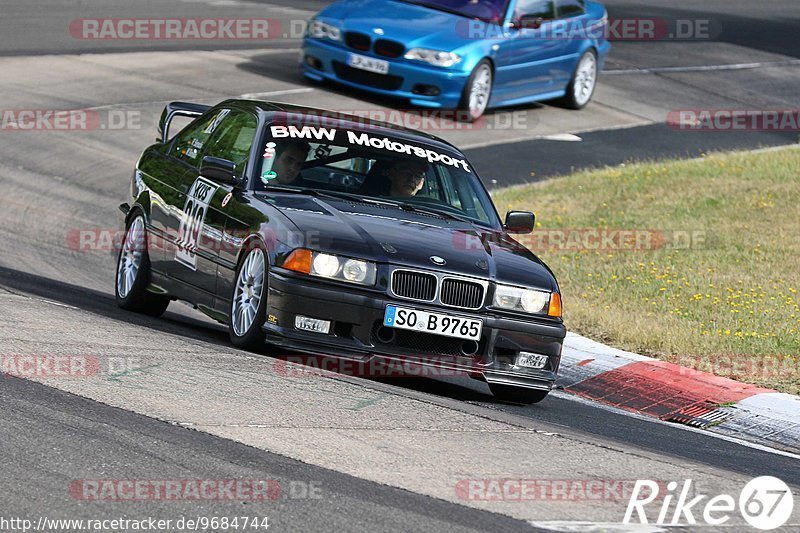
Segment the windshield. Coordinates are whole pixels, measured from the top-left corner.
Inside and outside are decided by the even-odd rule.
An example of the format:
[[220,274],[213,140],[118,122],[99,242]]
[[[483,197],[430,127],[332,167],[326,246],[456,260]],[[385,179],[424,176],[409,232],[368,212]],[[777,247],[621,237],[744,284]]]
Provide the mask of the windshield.
[[486,21],[499,21],[504,19],[509,0],[398,0],[405,3],[409,3],[424,6],[429,8],[454,14],[474,19],[478,19]]
[[255,186],[255,191],[292,190],[314,194],[343,197],[352,200],[386,204],[407,210],[424,212],[448,218],[464,219],[497,228],[500,221],[491,201],[470,164],[460,154],[385,136],[385,130],[360,131],[339,127],[295,125],[298,121],[294,120],[290,126],[274,124],[267,126],[266,144],[262,147],[261,167]]

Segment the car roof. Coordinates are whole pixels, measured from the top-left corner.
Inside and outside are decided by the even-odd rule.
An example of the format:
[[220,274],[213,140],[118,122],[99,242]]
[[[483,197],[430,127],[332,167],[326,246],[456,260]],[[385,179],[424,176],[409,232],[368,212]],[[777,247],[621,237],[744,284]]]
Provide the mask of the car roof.
[[381,133],[399,139],[422,141],[428,144],[439,145],[457,153],[462,154],[458,148],[441,138],[424,132],[385,122],[370,119],[360,116],[342,113],[336,111],[285,103],[254,100],[230,99],[217,105],[234,106],[251,111],[267,113],[293,113],[307,116],[318,121],[321,117],[328,120],[347,122],[347,128],[357,131],[363,131],[373,133]]

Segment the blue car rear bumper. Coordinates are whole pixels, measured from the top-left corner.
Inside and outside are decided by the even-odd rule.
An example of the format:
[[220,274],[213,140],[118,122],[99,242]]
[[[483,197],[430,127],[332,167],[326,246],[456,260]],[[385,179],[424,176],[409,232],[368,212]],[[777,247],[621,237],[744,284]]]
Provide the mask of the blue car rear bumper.
[[[469,73],[456,71],[419,64],[414,64],[401,59],[395,61],[389,60],[389,73],[385,75],[371,73],[347,66],[347,57],[350,52],[338,46],[314,39],[305,39],[301,64],[304,75],[317,81],[329,80],[366,91],[387,96],[409,100],[412,105],[424,107],[453,109],[458,107]],[[319,62],[316,69],[307,63],[307,57],[312,57]],[[439,91],[436,95],[422,94],[423,90],[431,91],[433,87]],[[376,59],[387,60],[384,56]],[[360,53],[372,57],[372,54]]]

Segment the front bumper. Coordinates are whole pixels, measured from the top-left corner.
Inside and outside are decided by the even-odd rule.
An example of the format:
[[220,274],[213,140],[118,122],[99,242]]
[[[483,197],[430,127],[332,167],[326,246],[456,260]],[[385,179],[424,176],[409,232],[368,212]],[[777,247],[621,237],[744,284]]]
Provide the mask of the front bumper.
[[[394,300],[383,294],[357,288],[347,289],[293,276],[287,272],[274,269],[269,274],[268,318],[263,327],[269,343],[310,354],[332,355],[364,362],[375,358],[449,370],[465,375],[481,378],[488,382],[549,391],[556,379],[566,329],[561,322],[519,320],[484,313],[455,311],[414,302]],[[393,340],[384,343],[378,337],[387,304],[482,318],[484,325],[481,339],[473,356],[462,353],[463,341],[425,333],[396,330]],[[295,329],[295,315],[331,321],[330,333],[324,334]],[[531,369],[515,366],[516,356],[521,351],[547,355],[548,362],[544,369]]]
[[[366,91],[396,98],[408,99],[411,104],[424,107],[454,109],[459,106],[469,73],[427,65],[423,63],[413,63],[400,58],[395,60],[365,52],[353,52],[388,61],[390,65],[388,75],[373,74],[347,66],[347,57],[350,51],[340,46],[309,38],[304,41],[301,63],[303,73],[308,77],[318,81],[329,80]],[[433,96],[414,92],[421,86],[438,87],[439,94]],[[309,56],[315,58],[320,62],[321,68],[314,68],[305,61]]]

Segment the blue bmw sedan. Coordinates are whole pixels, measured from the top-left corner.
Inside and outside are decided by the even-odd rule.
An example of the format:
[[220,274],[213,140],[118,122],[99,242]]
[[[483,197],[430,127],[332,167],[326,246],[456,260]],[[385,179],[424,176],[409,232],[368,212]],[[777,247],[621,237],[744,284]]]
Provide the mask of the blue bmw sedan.
[[575,109],[583,108],[593,96],[598,74],[611,47],[606,34],[607,12],[601,4],[587,0],[340,0],[327,7],[310,21],[304,42],[301,65],[305,76],[316,81],[328,80],[374,93],[406,99],[413,106],[462,110],[464,119],[476,120],[489,108],[559,99],[564,106]]

